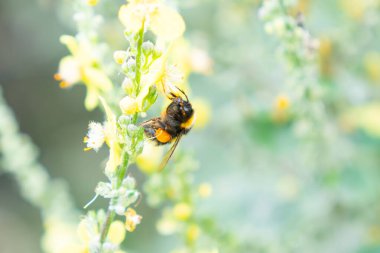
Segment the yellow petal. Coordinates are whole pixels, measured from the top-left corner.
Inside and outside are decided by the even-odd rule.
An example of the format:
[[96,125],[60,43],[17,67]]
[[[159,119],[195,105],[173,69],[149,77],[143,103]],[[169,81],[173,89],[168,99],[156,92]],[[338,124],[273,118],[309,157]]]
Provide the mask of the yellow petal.
[[290,104],[290,100],[289,100],[288,96],[284,95],[279,95],[276,97],[275,104],[275,109],[281,111],[283,111],[289,108]]
[[89,242],[90,238],[89,232],[88,231],[87,224],[85,219],[82,219],[79,224],[77,229],[77,233],[80,238],[82,242],[87,243]]
[[89,111],[91,111],[97,107],[98,103],[98,93],[96,89],[92,88],[88,88],[85,100],[85,108]]
[[125,236],[125,230],[124,223],[120,221],[114,221],[110,226],[108,237],[109,241],[110,241],[114,244],[119,244],[124,240]]
[[186,234],[186,238],[188,243],[192,244],[199,238],[200,232],[200,228],[195,224],[191,224],[187,229]]
[[150,29],[161,39],[169,41],[174,40],[179,37],[184,33],[185,29],[185,23],[180,14],[175,10],[165,6],[160,5],[157,11],[156,11],[150,15]]
[[159,169],[159,166],[161,162],[163,154],[163,150],[161,146],[156,145],[151,142],[146,142],[143,149],[142,153],[136,158],[136,163],[140,169],[142,171],[148,174],[155,172]]
[[169,235],[173,234],[178,231],[178,230],[180,227],[178,221],[170,217],[163,217],[157,222],[156,227],[159,233],[163,235]]
[[151,65],[150,70],[148,74],[142,77],[142,81],[143,89],[145,88],[146,90],[146,94],[148,93],[149,89],[149,87],[155,84],[160,79],[161,79],[165,71],[165,69],[169,53],[170,50],[166,50],[168,51],[158,59]]
[[145,12],[142,8],[137,8],[138,4],[133,3],[129,3],[129,4],[121,6],[121,7],[118,14],[120,22],[124,25],[127,31],[132,33],[136,33],[142,28],[146,13]]
[[157,88],[162,92],[163,92],[162,83],[164,82],[160,81],[164,78],[166,65],[170,49],[170,46],[169,48],[165,54],[164,54],[158,59],[153,63],[148,74],[147,75],[143,75],[141,83],[142,88],[137,98],[138,105],[139,109],[143,109],[143,104],[144,98],[148,95],[150,87],[153,85],[157,84]]
[[115,115],[107,103],[104,99],[104,98],[100,96],[99,98],[104,109],[106,114],[107,122],[111,124],[112,124],[113,128],[111,129],[114,131],[116,131],[116,117]]
[[114,174],[118,166],[120,165],[121,161],[121,155],[122,151],[119,145],[116,141],[111,141],[110,144],[109,158],[106,164],[105,172],[107,175],[111,175]]
[[71,56],[67,56],[63,58],[62,58],[59,64],[58,71],[58,78],[66,83],[68,85],[65,87],[69,87],[78,82],[81,80],[80,65],[80,64],[75,57]]
[[96,6],[98,4],[98,0],[87,0],[87,4],[90,6]]
[[199,98],[192,101],[192,105],[196,114],[196,120],[194,126],[194,128],[199,129],[205,127],[208,123],[211,117],[211,107],[208,102],[203,99],[202,99]]
[[137,215],[136,211],[132,208],[128,208],[125,214],[126,218],[125,227],[127,231],[132,232],[135,230],[137,224],[140,224],[142,217],[143,216]]
[[364,66],[367,73],[371,80],[372,79],[374,81],[380,81],[380,53],[376,52],[369,52],[365,57],[364,62]]
[[210,184],[206,183],[202,183],[199,187],[198,189],[198,193],[200,197],[205,198],[209,197],[212,193],[212,188]]
[[359,128],[363,129],[366,133],[375,137],[380,137],[380,103],[372,103],[365,105],[351,109],[342,116],[342,120],[346,128]]
[[74,56],[78,55],[79,51],[80,52],[78,43],[75,37],[67,35],[62,35],[60,38],[60,42],[65,45],[66,45],[71,54]]
[[188,204],[184,202],[183,202],[175,205],[173,212],[175,217],[179,220],[185,221],[185,220],[189,219],[192,214],[192,207]]
[[82,79],[83,77],[83,82],[89,87],[93,87],[99,90],[100,91],[106,92],[112,89],[113,86],[111,81],[106,74],[102,71],[96,68],[90,67],[85,67],[87,68],[83,68],[83,73]]
[[109,106],[106,102],[102,97],[99,97],[100,100],[105,111],[107,120],[105,127],[105,132],[106,142],[110,149],[109,158],[107,162],[105,170],[107,174],[107,175],[112,174],[114,173],[121,162],[121,149],[119,144],[117,140],[117,134],[116,117],[115,115]]

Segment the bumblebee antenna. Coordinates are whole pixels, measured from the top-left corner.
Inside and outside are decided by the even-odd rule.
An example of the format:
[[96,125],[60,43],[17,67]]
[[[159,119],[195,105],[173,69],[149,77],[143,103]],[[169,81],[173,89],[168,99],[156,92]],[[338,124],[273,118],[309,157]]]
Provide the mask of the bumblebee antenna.
[[176,87],[185,97],[187,102],[189,102],[189,100],[185,92],[176,86]]

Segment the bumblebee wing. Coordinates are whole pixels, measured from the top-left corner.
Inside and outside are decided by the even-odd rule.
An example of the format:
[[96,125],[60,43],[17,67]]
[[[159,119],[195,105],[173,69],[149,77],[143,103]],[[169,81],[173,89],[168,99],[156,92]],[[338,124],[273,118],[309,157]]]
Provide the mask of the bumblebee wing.
[[144,130],[145,134],[150,138],[155,138],[155,133],[157,129],[162,128],[162,124],[163,125],[160,119],[160,117],[156,117],[158,118],[155,118],[145,121],[139,124],[144,128]]
[[153,126],[157,124],[158,124],[158,122],[160,119],[160,117],[155,117],[157,118],[153,118],[148,120],[141,123],[140,122],[140,126],[144,127],[149,126]]
[[162,171],[165,167],[172,156],[177,146],[183,135],[181,132],[176,138],[174,142],[170,148],[165,155],[159,167],[159,170],[157,171]]

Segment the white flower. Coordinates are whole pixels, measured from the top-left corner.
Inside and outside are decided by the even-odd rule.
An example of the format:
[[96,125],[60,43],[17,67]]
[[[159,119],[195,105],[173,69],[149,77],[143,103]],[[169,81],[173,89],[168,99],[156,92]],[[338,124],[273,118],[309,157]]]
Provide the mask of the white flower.
[[89,130],[87,135],[84,140],[84,141],[87,145],[87,148],[84,150],[88,150],[92,149],[96,151],[98,151],[105,141],[105,135],[104,130],[102,124],[94,122],[90,122],[89,126]]

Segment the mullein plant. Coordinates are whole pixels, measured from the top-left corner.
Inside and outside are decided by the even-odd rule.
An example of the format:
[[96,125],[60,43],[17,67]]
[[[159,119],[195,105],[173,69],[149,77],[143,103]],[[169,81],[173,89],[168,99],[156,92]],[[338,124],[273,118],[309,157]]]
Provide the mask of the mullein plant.
[[67,252],[74,252],[78,241],[76,234],[79,212],[75,207],[66,185],[62,180],[50,178],[45,167],[38,162],[38,152],[28,136],[20,133],[15,117],[5,102],[2,95],[2,91],[0,89],[0,111],[2,116],[0,120],[0,139],[1,161],[1,169],[14,176],[24,198],[40,210],[42,219],[44,224],[44,234],[42,240],[42,249],[46,252],[50,253]]
[[[264,0],[259,11],[259,17],[265,22],[264,27],[265,31],[270,35],[277,37],[281,44],[279,46],[279,54],[284,60],[288,76],[287,83],[288,89],[291,93],[291,97],[283,96],[278,98],[277,107],[281,108],[281,105],[288,104],[290,99],[298,110],[297,113],[302,113],[306,115],[310,113],[309,106],[316,111],[321,110],[322,105],[319,104],[319,99],[321,95],[321,88],[318,84],[317,75],[317,50],[319,46],[319,41],[311,36],[304,26],[302,13],[297,13],[296,16],[290,14],[290,9],[296,5],[298,1],[290,0]],[[309,105],[303,112],[304,105]]]
[[[185,30],[185,24],[180,14],[172,8],[157,0],[132,0],[120,7],[118,16],[125,29],[124,34],[129,46],[126,50],[116,50],[113,55],[114,60],[120,67],[120,72],[125,76],[118,89],[112,82],[101,55],[95,53],[100,44],[95,32],[89,32],[96,24],[89,27],[79,24],[86,24],[90,19],[100,20],[94,12],[86,10],[98,2],[90,1],[86,3],[78,3],[80,11],[76,15],[78,23],[79,31],[75,37],[66,35],[61,37],[61,42],[66,45],[71,54],[63,58],[60,63],[58,72],[55,77],[59,81],[62,88],[68,88],[78,83],[83,83],[87,89],[85,105],[89,111],[99,106],[104,111],[106,122],[90,122],[88,132],[84,139],[86,151],[92,150],[96,152],[105,144],[109,150],[109,157],[104,171],[107,178],[107,182],[99,182],[95,189],[96,197],[87,204],[86,208],[99,196],[109,200],[109,205],[106,211],[102,210],[90,211],[83,217],[79,225],[78,230],[82,245],[78,247],[79,252],[121,252],[120,245],[124,239],[126,232],[133,232],[142,219],[134,208],[141,198],[141,194],[137,188],[135,179],[128,172],[128,168],[137,161],[143,171],[148,171],[159,167],[150,161],[158,161],[161,157],[162,151],[148,142],[144,136],[144,129],[140,127],[138,121],[156,101],[160,93],[165,97],[171,92],[177,93],[176,85],[189,92],[189,88],[185,82],[190,71],[188,62],[179,62],[178,53],[172,53],[188,47],[181,37]],[[205,103],[200,100],[194,106],[203,108],[198,126],[207,120],[209,112]],[[190,214],[185,214],[189,207],[183,202],[177,209],[177,214],[182,215],[182,219],[187,219]],[[145,39],[145,34],[149,31],[156,37],[154,42]],[[197,237],[198,228],[193,225],[191,229],[191,238]],[[210,190],[208,185],[203,185],[203,195],[207,195]],[[211,69],[209,64],[204,68],[195,70],[207,72]],[[155,194],[149,190],[147,194]],[[140,155],[144,149],[144,154]]]
[[260,18],[264,21],[264,28],[267,33],[277,38],[280,42],[278,50],[279,54],[283,60],[287,74],[286,84],[287,96],[279,96],[276,102],[276,108],[278,111],[285,110],[290,111],[294,119],[294,133],[306,142],[308,149],[306,161],[311,161],[310,166],[315,167],[321,166],[326,167],[330,166],[327,158],[323,161],[315,157],[323,151],[325,155],[328,155],[333,143],[341,143],[345,142],[341,135],[337,122],[329,116],[326,110],[325,95],[327,91],[319,77],[318,52],[320,45],[320,41],[312,37],[308,30],[305,27],[303,20],[303,13],[297,12],[297,5],[298,1],[290,0],[264,0],[258,14]]

